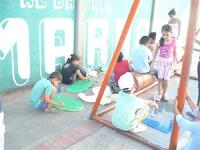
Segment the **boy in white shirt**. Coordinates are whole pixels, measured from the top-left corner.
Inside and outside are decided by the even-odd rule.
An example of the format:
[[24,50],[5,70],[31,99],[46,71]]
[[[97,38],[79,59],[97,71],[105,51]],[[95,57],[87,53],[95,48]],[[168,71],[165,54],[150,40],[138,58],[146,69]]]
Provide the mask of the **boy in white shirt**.
[[130,131],[138,127],[138,126],[147,116],[149,111],[149,107],[158,107],[157,104],[152,101],[148,100],[144,100],[141,98],[137,97],[132,93],[134,90],[134,80],[132,74],[133,73],[128,72],[123,75],[120,78],[118,82],[118,84],[121,90],[118,95],[116,102],[116,106],[112,116],[112,123],[115,127],[124,131]]

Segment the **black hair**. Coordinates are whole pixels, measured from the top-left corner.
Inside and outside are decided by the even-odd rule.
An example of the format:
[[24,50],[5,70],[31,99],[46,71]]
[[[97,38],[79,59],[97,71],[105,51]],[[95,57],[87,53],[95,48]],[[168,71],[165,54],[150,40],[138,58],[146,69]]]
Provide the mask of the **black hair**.
[[168,24],[166,24],[162,26],[161,31],[161,32],[165,31],[166,32],[172,32],[172,27]]
[[121,90],[125,93],[130,93],[132,90],[133,89],[125,88]]
[[48,79],[54,79],[54,78],[58,80],[58,81],[62,81],[62,76],[60,72],[54,71],[56,72],[52,72],[49,76]]
[[157,36],[156,32],[151,32],[149,35],[150,38],[154,40],[156,39],[156,34]]
[[117,62],[121,62],[123,60],[123,56],[124,57],[122,52],[119,53],[121,54],[119,54]]
[[176,12],[174,8],[172,9],[168,12],[168,15],[174,15],[172,16],[176,15]]
[[66,64],[69,63],[73,62],[75,60],[80,60],[80,57],[76,54],[71,54],[69,59],[68,57]]
[[[162,26],[161,31],[161,32],[165,31],[163,32],[172,32],[172,27],[168,24],[164,24],[166,25]],[[162,36],[159,41],[160,46],[163,46],[164,44],[164,38]]]
[[139,111],[143,109],[142,108],[139,108],[135,111],[135,115],[138,115]]
[[140,44],[143,45],[147,44],[149,41],[151,39],[147,36],[142,36],[140,40],[139,41]]
[[160,46],[163,46],[164,44],[164,38],[162,36],[159,41]]

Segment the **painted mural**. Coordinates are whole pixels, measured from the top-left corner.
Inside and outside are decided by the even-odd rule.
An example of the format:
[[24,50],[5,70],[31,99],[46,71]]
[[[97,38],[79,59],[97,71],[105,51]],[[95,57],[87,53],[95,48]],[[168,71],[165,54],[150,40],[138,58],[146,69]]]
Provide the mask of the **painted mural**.
[[[0,92],[33,84],[42,77],[47,77],[52,71],[61,69],[61,66],[70,54],[74,52],[75,42],[75,35],[76,5],[79,0],[0,0],[0,76]],[[83,64],[87,70],[102,67],[106,71],[120,36],[130,8],[133,0],[84,0],[84,6],[85,10],[84,15],[84,27],[83,31],[84,37],[83,58]],[[152,10],[153,0],[141,0],[137,13],[125,42],[122,50],[126,58],[130,57],[134,49],[138,44],[140,37],[144,35],[148,35],[150,28],[150,21],[152,14]],[[189,10],[189,5],[187,0],[174,0],[172,4],[167,4],[166,0],[159,0],[156,6],[153,28],[153,30],[159,33],[161,24],[168,21],[167,14],[170,8],[176,8],[181,19],[187,19],[188,14],[182,9]]]
[[[84,58],[85,67],[89,69],[93,68],[102,67],[105,71],[108,66],[120,36],[126,20],[128,14],[133,1],[131,0],[122,1],[120,0],[91,0],[86,4],[85,23],[85,37]],[[126,58],[128,58],[132,52],[133,48],[138,45],[139,39],[142,35],[147,35],[149,32],[150,22],[152,7],[152,0],[142,0],[137,11],[133,24],[128,34],[122,50]]]
[[0,11],[1,9],[0,18],[0,66],[0,91],[11,89],[27,85],[33,83],[40,78],[45,77],[50,73],[56,69],[59,69],[66,58],[69,54],[73,52],[74,42],[74,27],[75,5],[75,0],[5,0],[0,0]]

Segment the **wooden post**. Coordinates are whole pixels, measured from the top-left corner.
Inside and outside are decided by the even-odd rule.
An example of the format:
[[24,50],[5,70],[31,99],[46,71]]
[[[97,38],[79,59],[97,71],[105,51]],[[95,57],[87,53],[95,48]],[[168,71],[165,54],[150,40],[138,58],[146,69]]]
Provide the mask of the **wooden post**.
[[131,8],[125,25],[122,32],[116,48],[113,56],[111,62],[107,71],[101,87],[97,97],[96,101],[94,105],[90,116],[91,116],[91,117],[95,115],[101,100],[103,94],[105,90],[106,86],[113,71],[114,67],[116,63],[121,50],[127,34],[128,34],[129,29],[132,23],[132,21],[135,15],[137,9],[140,2],[140,0],[134,0],[134,1]]
[[[190,16],[188,30],[187,34],[187,38],[185,50],[183,61],[181,74],[180,78],[180,82],[178,90],[178,97],[177,95],[178,107],[179,111],[182,113],[184,107],[186,95],[187,93],[187,85],[189,76],[191,60],[192,54],[194,37],[196,26],[196,24],[198,19],[198,15],[199,0],[191,0]],[[173,130],[172,131],[170,143],[169,150],[176,150],[177,145],[178,141],[179,132],[179,128],[177,125],[175,116],[174,115],[174,119]]]

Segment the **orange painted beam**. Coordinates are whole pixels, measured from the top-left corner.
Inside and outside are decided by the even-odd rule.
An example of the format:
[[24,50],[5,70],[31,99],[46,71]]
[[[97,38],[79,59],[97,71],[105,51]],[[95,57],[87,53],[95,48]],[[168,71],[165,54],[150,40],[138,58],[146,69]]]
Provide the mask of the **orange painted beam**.
[[[184,107],[186,95],[187,93],[187,87],[190,70],[191,61],[193,48],[193,44],[195,31],[198,18],[198,14],[199,0],[191,0],[190,16],[188,29],[187,34],[187,38],[185,50],[183,61],[181,74],[180,78],[180,82],[178,90],[178,97],[177,95],[178,107],[179,111],[182,113]],[[179,128],[177,125],[176,121],[174,121],[173,128],[171,136],[169,150],[176,150],[177,145],[178,141],[179,132]],[[174,116],[174,120],[176,120],[175,117],[177,116]]]
[[101,99],[106,87],[112,73],[114,69],[114,67],[116,63],[121,50],[124,42],[125,40],[131,25],[134,17],[136,13],[136,11],[139,5],[140,1],[141,0],[134,0],[134,1],[131,8],[126,22],[122,32],[116,48],[110,64],[105,76],[104,81],[103,79],[102,85],[99,92],[95,103],[94,104],[92,111],[90,115],[91,117],[95,115],[99,106]]
[[118,129],[112,125],[112,123],[101,117],[97,116],[96,116],[91,117],[95,120],[96,120],[100,123],[120,133],[132,138],[132,139],[136,140],[141,143],[142,143],[155,150],[168,150],[165,148],[163,148],[158,145],[154,143],[152,143],[152,142],[137,134],[133,132],[121,131],[123,130]]

